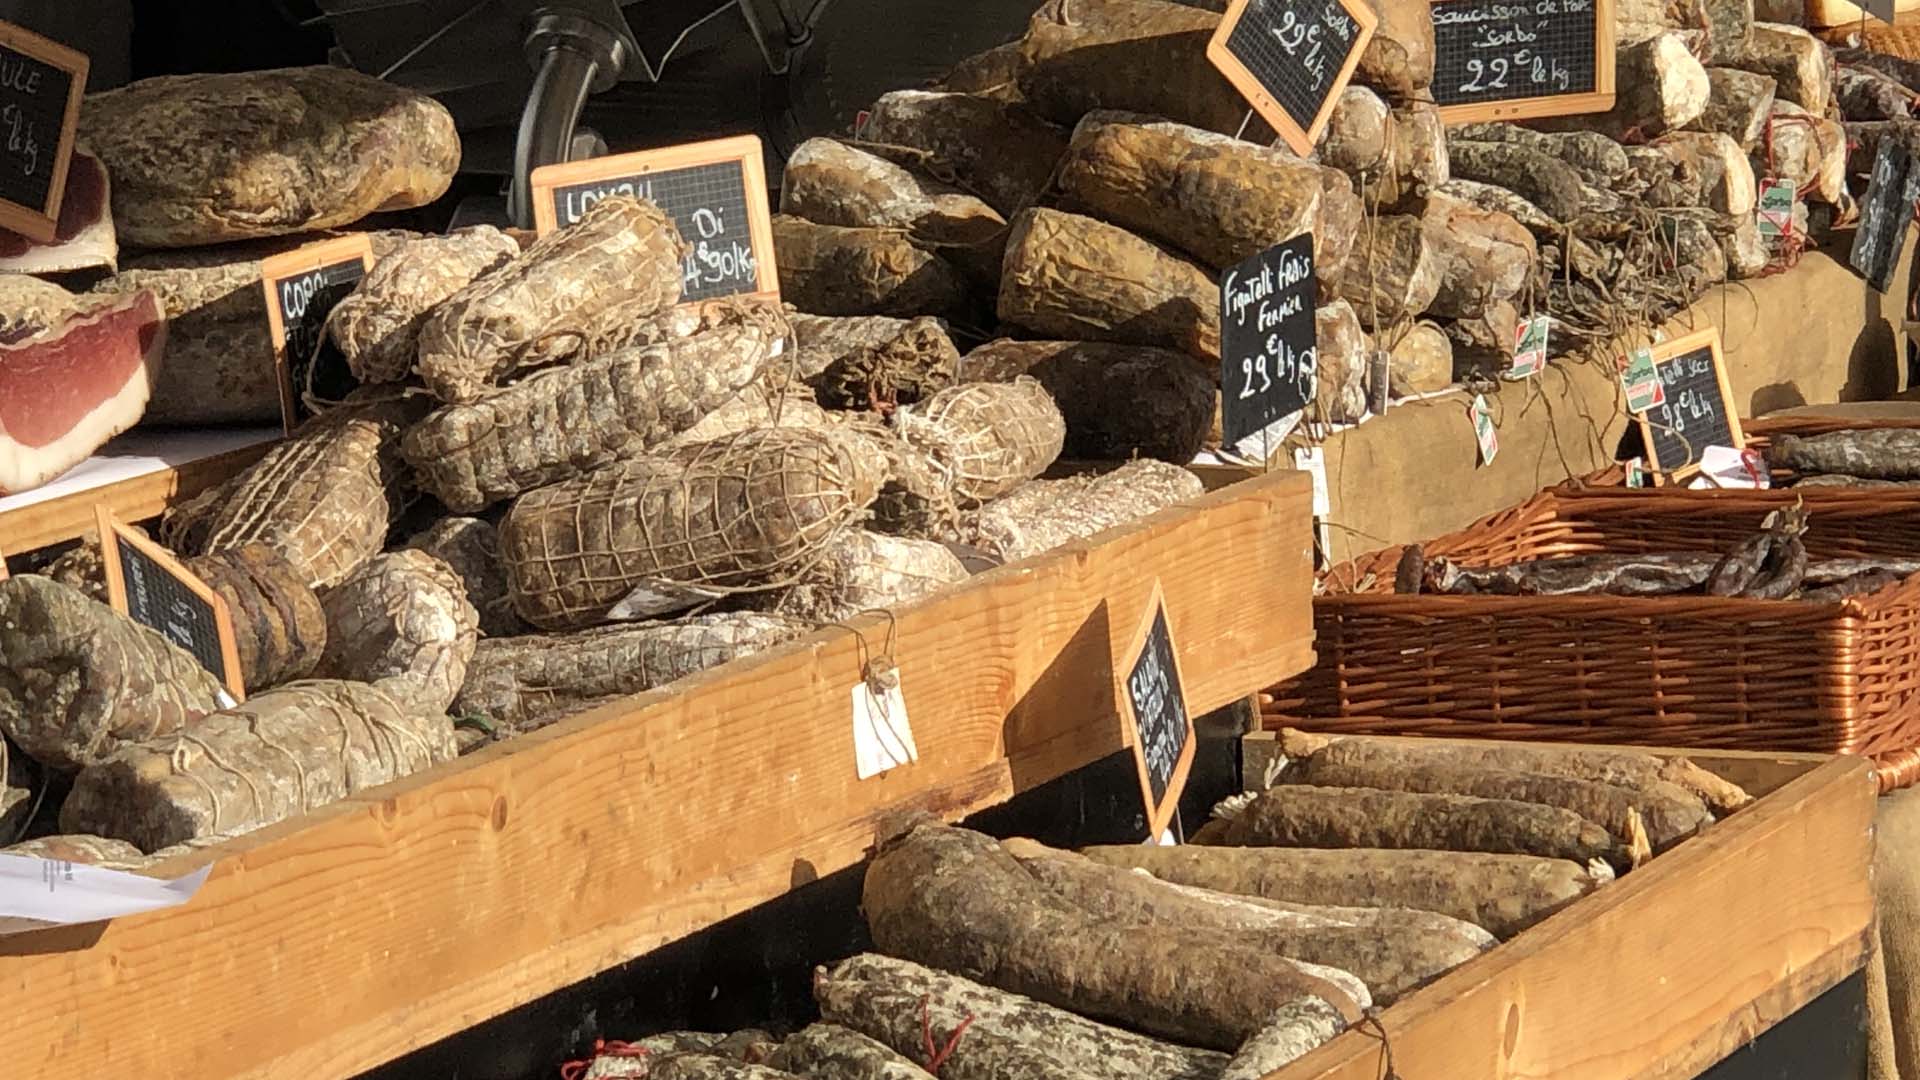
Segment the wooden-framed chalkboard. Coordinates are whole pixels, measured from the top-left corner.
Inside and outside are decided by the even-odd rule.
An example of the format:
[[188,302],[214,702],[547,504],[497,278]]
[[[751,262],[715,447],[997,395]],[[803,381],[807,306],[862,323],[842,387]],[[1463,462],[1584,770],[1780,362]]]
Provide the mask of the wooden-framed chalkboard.
[[1615,103],[1615,41],[1613,0],[1435,0],[1431,7],[1435,33],[1435,73],[1431,89],[1443,120],[1451,123],[1509,120],[1607,111]]
[[1712,327],[1654,346],[1650,352],[1664,392],[1664,400],[1637,415],[1648,462],[1657,484],[1684,479],[1697,471],[1705,447],[1719,445],[1742,449],[1746,442],[1727,376],[1717,327]]
[[54,241],[73,147],[80,106],[86,87],[90,64],[88,56],[14,25],[0,21],[0,226],[41,242]]
[[105,506],[95,506],[110,607],[155,630],[192,654],[227,687],[235,703],[245,701],[245,689],[230,612],[224,599],[163,548],[119,523]]
[[[1312,234],[1308,233],[1285,241],[1225,271],[1220,278],[1221,376],[1223,442],[1231,446],[1260,433],[1277,420],[1299,410],[1315,399],[1317,388],[1317,332]],[[1263,462],[1270,448],[1258,447]]]
[[339,401],[358,385],[343,356],[326,331],[328,317],[341,300],[353,292],[374,262],[369,238],[364,234],[353,234],[314,243],[261,261],[262,277],[282,403],[283,425],[289,434],[314,413],[307,395],[318,401]]
[[1147,610],[1122,657],[1119,693],[1130,728],[1132,747],[1140,779],[1150,839],[1158,839],[1172,821],[1196,751],[1194,726],[1184,698],[1184,686],[1170,630],[1161,583],[1154,581]]
[[734,137],[540,167],[530,177],[536,227],[540,235],[575,222],[595,200],[610,194],[638,195],[657,204],[671,217],[690,250],[683,267],[682,303],[694,303],[741,295],[777,300],[779,289],[761,139],[751,134]]
[[1879,139],[1866,192],[1860,202],[1860,216],[1848,261],[1875,290],[1884,293],[1888,290],[1907,232],[1907,226],[1914,219],[1916,198],[1920,198],[1920,169],[1906,140],[1897,136]]
[[1208,46],[1207,58],[1299,155],[1311,154],[1377,25],[1377,17],[1365,0],[1231,0]]

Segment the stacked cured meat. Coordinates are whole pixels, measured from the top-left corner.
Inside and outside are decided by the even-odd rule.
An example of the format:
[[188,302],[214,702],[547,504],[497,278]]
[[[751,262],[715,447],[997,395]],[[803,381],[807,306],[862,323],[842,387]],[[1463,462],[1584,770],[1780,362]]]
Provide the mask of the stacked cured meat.
[[[1358,421],[1374,400],[1443,388],[1458,378],[1506,368],[1523,315],[1547,315],[1554,354],[1613,348],[1623,327],[1660,324],[1715,284],[1783,267],[1811,231],[1851,219],[1842,117],[1906,116],[1910,67],[1851,55],[1834,77],[1829,48],[1799,27],[1755,21],[1749,6],[1717,0],[1622,5],[1617,19],[1617,104],[1608,112],[1511,124],[1444,125],[1432,97],[1435,43],[1429,6],[1421,0],[1373,0],[1380,24],[1312,157],[1287,151],[1203,55],[1224,4],[1154,0],[1076,0],[1041,5],[1021,38],[963,62],[938,85],[882,95],[855,139],[808,141],[788,161],[778,231],[783,289],[804,312],[836,317],[938,315],[962,338],[1001,338],[963,357],[962,366],[1007,376],[1026,370],[1050,386],[1097,363],[1119,396],[1178,435],[1169,453],[1198,448],[1208,437],[1184,422],[1192,395],[1210,396],[1218,372],[1217,279],[1223,269],[1295,235],[1313,234],[1319,289],[1319,419]],[[1756,192],[1765,178],[1791,184],[1800,202],[1789,239],[1769,241],[1756,228]]]
[[263,252],[302,243],[317,231],[354,224],[375,211],[425,206],[445,192],[459,164],[459,143],[449,114],[431,99],[340,68],[312,68],[248,74],[153,79],[86,98],[55,237],[48,245],[0,234],[0,489],[1,494],[39,486],[84,459],[109,438],[142,420],[177,423],[269,421],[278,415],[278,391],[257,262]]

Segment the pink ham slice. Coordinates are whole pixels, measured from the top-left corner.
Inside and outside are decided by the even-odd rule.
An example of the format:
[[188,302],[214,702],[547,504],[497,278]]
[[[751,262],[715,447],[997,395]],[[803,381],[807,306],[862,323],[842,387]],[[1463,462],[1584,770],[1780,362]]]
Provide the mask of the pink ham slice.
[[115,269],[117,265],[117,243],[110,206],[110,186],[107,172],[99,159],[76,147],[68,170],[54,242],[42,243],[0,228],[0,271],[46,274],[98,268]]
[[144,411],[163,348],[166,324],[157,296],[141,289],[80,313],[25,340],[0,346],[0,494],[16,493],[42,485],[82,462],[113,436],[135,425]]

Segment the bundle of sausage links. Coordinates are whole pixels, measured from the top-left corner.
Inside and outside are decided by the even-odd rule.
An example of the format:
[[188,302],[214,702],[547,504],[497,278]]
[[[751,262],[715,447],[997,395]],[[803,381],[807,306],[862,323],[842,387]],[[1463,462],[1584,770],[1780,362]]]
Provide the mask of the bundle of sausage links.
[[1319,736],[1287,731],[1267,789],[1228,801],[1187,846],[1103,846],[1070,853],[1024,839],[1001,840],[928,820],[905,821],[884,841],[867,872],[861,904],[876,950],[819,968],[814,989],[821,1020],[783,1039],[758,1029],[728,1036],[675,1032],[601,1049],[583,1075],[902,1080],[906,1078],[1124,1080],[1145,1076],[1206,1080],[1255,1080],[1329,1040],[1375,1007],[1387,1005],[1685,840],[1751,800],[1744,791],[1683,759],[1617,751]]
[[1734,598],[1833,602],[1874,592],[1920,572],[1920,557],[1895,557],[1810,559],[1802,540],[1808,525],[1808,513],[1798,505],[1768,513],[1759,530],[1723,553],[1693,551],[1644,554],[1588,554],[1523,561],[1494,567],[1469,567],[1444,557],[1426,558],[1420,544],[1404,548],[1393,585],[1397,594],[1544,596],[1608,595],[1638,597],[1700,595]]

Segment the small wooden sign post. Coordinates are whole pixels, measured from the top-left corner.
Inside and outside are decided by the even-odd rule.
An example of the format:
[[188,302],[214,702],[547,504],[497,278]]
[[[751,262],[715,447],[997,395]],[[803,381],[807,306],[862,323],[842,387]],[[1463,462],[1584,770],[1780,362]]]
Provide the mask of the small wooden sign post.
[[1607,111],[1615,102],[1615,40],[1613,0],[1532,0],[1528,4],[1503,0],[1437,0],[1431,5],[1435,34],[1435,73],[1431,89],[1443,120],[1451,123],[1509,120]]
[[262,279],[281,395],[284,427],[289,434],[314,413],[305,396],[310,392],[319,400],[338,401],[359,384],[325,330],[333,309],[358,286],[373,262],[371,243],[366,234],[353,234],[314,243],[261,261]]
[[75,131],[90,67],[88,56],[9,23],[0,22],[0,226],[43,243],[54,241],[75,139]]
[[1715,326],[1654,346],[1650,352],[1664,399],[1637,414],[1648,463],[1656,484],[1684,479],[1698,471],[1704,449],[1715,445],[1741,449],[1746,444],[1722,358],[1720,334]]
[[672,219],[690,250],[683,267],[682,302],[693,303],[740,295],[775,301],[779,294],[762,146],[758,136],[746,135],[541,167],[530,176],[536,227],[541,235],[577,222],[591,204],[610,194],[638,195],[659,205]]
[[1365,0],[1231,0],[1207,48],[1207,57],[1297,154],[1311,154],[1377,25],[1377,17]]
[[110,607],[155,630],[199,659],[228,689],[235,703],[245,701],[245,690],[231,616],[225,600],[163,548],[118,522],[105,506],[95,506]]
[[1131,720],[1132,747],[1140,779],[1150,840],[1159,840],[1175,816],[1196,750],[1194,727],[1185,702],[1183,684],[1167,618],[1163,589],[1156,579],[1150,595],[1147,612],[1123,656],[1119,695]]

